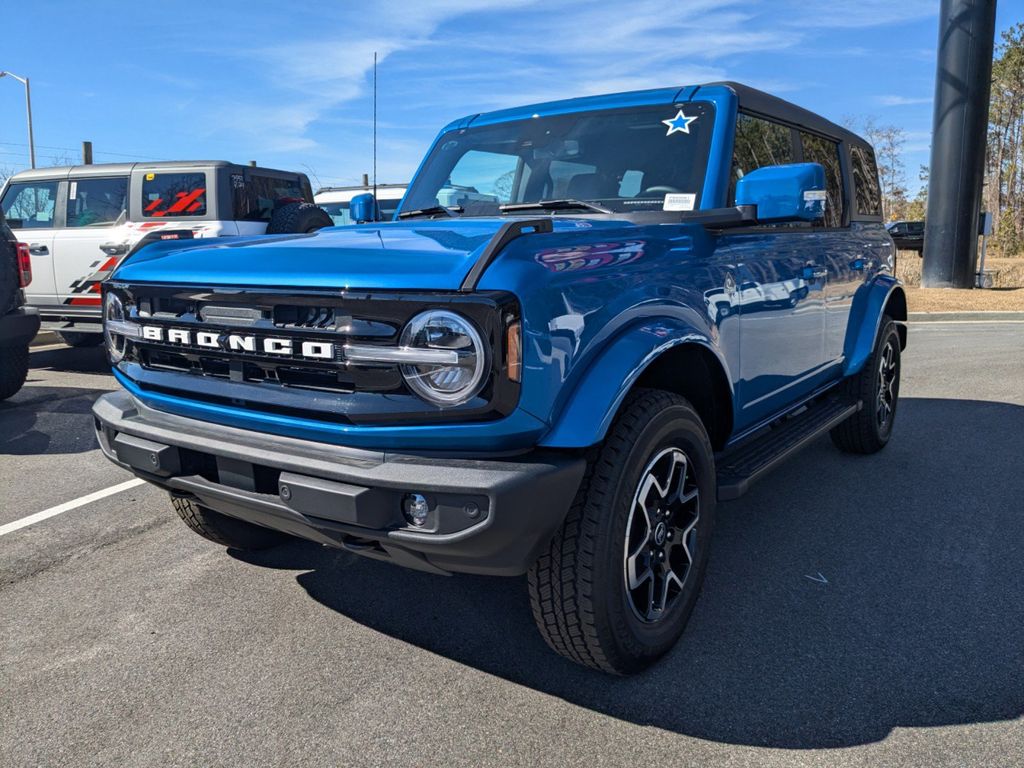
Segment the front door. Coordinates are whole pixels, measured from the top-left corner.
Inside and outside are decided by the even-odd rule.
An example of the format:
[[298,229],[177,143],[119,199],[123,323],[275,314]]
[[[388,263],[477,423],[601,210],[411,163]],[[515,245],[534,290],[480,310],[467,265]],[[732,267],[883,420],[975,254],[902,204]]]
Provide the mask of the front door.
[[122,228],[125,222],[128,185],[128,175],[70,178],[66,186],[66,226],[55,235],[54,275],[60,303],[76,306],[99,306],[101,300],[99,284],[116,265],[123,254],[117,250],[124,245],[128,233]]
[[46,306],[60,303],[55,283],[53,264],[54,237],[57,231],[57,208],[58,194],[61,182],[55,179],[34,181],[13,182],[8,185],[0,202],[7,222],[19,242],[29,245],[32,270],[32,282],[25,291],[27,303],[31,306]]
[[731,259],[737,266],[735,291],[740,317],[740,356],[739,409],[736,426],[740,429],[748,427],[799,399],[815,386],[826,362],[825,339],[826,318],[825,299],[826,274],[814,258],[816,234],[778,228],[742,234],[723,235],[719,245],[731,254]]

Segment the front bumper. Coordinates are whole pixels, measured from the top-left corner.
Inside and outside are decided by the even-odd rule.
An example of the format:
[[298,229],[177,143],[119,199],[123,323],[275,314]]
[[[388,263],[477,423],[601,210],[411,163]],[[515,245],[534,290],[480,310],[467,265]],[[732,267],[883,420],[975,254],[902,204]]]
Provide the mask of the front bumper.
[[35,337],[40,327],[40,318],[34,309],[23,307],[4,315],[0,315],[0,346],[11,347],[26,345]]
[[[583,477],[585,462],[580,456],[551,452],[535,452],[506,459],[475,459],[466,457],[407,455],[351,448],[223,426],[152,409],[123,391],[103,395],[93,407],[99,443],[106,457],[151,482],[226,515],[324,544],[431,572],[512,575],[524,573],[561,524]],[[405,521],[400,507],[407,493],[422,493],[431,505],[427,525],[416,529]]]

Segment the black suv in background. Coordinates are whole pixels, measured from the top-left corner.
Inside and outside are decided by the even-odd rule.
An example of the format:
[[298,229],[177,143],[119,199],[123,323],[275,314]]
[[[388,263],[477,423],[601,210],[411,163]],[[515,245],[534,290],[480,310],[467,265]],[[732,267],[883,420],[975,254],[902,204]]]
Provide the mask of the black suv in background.
[[29,361],[29,344],[39,330],[40,320],[36,310],[24,307],[24,289],[31,281],[31,269],[28,248],[18,243],[0,211],[0,400],[6,399],[19,391],[26,379]]
[[897,249],[917,251],[919,254],[923,253],[924,233],[924,221],[895,221],[886,225],[886,229],[892,238]]

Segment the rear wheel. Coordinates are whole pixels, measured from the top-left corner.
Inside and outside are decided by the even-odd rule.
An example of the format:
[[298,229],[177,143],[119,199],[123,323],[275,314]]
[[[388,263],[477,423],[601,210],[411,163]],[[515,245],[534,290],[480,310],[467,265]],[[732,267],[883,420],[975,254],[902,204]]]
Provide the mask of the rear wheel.
[[611,673],[626,674],[640,671],[671,649],[685,628],[703,581],[715,511],[716,496],[713,454],[704,426],[688,402],[675,394],[653,390],[638,390],[628,398],[604,442],[592,455],[585,478],[563,526],[528,573],[531,602],[537,626],[551,648],[576,662]]
[[885,447],[891,437],[898,403],[901,362],[901,346],[899,334],[895,322],[887,315],[884,320],[872,355],[858,374],[850,379],[847,385],[852,396],[863,403],[861,410],[831,430],[831,440],[843,452],[865,454],[875,453]]
[[172,503],[179,516],[192,531],[209,540],[225,547],[246,551],[252,551],[266,549],[285,542],[291,538],[286,534],[246,522],[220,513],[202,506],[190,499],[182,497],[172,497]]
[[322,228],[334,226],[333,221],[325,211],[314,203],[296,202],[283,204],[273,211],[267,230],[267,234],[310,233]]
[[17,393],[22,387],[26,379],[29,368],[29,348],[27,344],[19,346],[8,346],[0,347],[0,400],[6,399]]
[[103,335],[100,333],[78,332],[70,331],[61,331],[56,334],[65,344],[74,347],[93,347],[101,345],[103,341]]

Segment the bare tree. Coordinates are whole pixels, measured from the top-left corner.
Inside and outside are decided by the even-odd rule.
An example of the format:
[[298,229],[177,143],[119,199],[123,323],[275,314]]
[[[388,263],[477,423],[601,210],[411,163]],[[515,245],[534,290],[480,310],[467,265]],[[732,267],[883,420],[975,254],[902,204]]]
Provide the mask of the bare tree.
[[902,154],[905,138],[905,132],[901,127],[893,125],[879,125],[874,117],[867,117],[864,122],[861,131],[864,136],[874,147],[878,166],[883,208],[883,216],[887,221],[905,217],[908,204],[905,170]]

